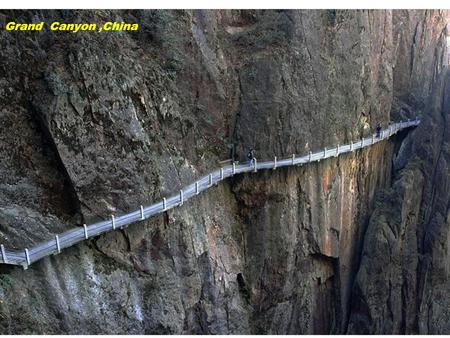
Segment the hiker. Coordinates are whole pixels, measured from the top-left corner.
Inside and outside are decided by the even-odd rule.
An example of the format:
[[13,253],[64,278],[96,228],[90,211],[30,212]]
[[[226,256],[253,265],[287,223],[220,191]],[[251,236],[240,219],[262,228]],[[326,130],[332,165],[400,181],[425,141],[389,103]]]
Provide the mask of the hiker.
[[249,160],[250,165],[253,165],[254,164],[255,156],[255,151],[252,147],[248,152],[247,157]]
[[379,138],[381,137],[381,130],[382,128],[380,123],[377,123],[376,130],[376,137]]

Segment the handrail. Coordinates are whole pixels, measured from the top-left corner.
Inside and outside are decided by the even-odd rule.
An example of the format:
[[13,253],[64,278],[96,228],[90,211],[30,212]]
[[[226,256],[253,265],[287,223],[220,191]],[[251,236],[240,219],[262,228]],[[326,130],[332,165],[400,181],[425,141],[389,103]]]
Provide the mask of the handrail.
[[322,150],[314,153],[310,152],[306,155],[298,157],[294,153],[291,157],[279,160],[276,156],[273,161],[259,161],[254,160],[252,164],[233,164],[222,167],[202,177],[197,181],[181,189],[178,193],[146,207],[142,206],[137,210],[118,216],[111,215],[111,219],[69,230],[59,235],[55,235],[54,239],[41,243],[31,248],[26,248],[22,250],[14,250],[6,249],[4,245],[0,245],[0,264],[22,265],[25,270],[33,263],[47,256],[60,253],[64,249],[70,247],[80,242],[113,230],[121,229],[130,224],[143,220],[181,205],[191,198],[222,180],[235,175],[250,172],[255,172],[261,169],[276,169],[282,167],[300,165],[332,157],[336,157],[343,153],[352,152],[372,145],[390,137],[403,129],[418,125],[421,121],[417,119],[392,124],[386,129],[382,130],[379,138],[374,133],[368,137],[346,145],[338,145],[334,148],[328,149],[326,147]]

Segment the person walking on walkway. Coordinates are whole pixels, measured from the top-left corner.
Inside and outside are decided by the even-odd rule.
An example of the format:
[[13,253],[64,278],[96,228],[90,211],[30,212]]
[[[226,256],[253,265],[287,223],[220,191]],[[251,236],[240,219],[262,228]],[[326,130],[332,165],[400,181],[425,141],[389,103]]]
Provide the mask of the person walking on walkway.
[[250,166],[252,166],[254,162],[255,158],[255,150],[252,148],[250,148],[249,153],[248,151],[247,157],[249,160]]
[[376,137],[379,138],[381,137],[381,130],[382,128],[380,123],[377,123],[376,128]]

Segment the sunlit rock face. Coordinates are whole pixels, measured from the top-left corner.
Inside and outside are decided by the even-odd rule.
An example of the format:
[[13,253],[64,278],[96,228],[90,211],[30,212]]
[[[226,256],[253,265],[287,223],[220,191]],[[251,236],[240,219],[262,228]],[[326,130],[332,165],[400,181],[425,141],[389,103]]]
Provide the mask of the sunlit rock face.
[[132,210],[175,192],[230,157],[243,162],[248,148],[255,147],[257,159],[282,158],[356,140],[371,133],[376,124],[422,115],[422,124],[415,132],[404,132],[364,150],[306,166],[258,172],[230,179],[165,214],[91,240],[36,263],[27,270],[0,266],[0,333],[192,333],[275,333],[447,333],[447,250],[447,110],[445,67],[447,13],[442,11],[8,11],[1,13],[3,20],[43,21],[138,22],[141,28],[135,32],[1,32],[0,113],[0,154],[7,161],[0,161],[0,240],[9,247],[24,248],[69,228]]
[[384,192],[375,211],[371,217],[364,244],[360,266],[354,286],[352,307],[361,310],[353,312],[349,332],[412,333],[447,333],[450,328],[448,322],[442,319],[447,315],[450,299],[447,293],[449,286],[448,246],[449,180],[448,116],[449,112],[449,72],[443,72],[434,85],[433,93],[426,102],[424,121],[403,145],[400,154],[407,150],[411,154],[406,162],[401,155],[394,163],[395,170],[392,187]]

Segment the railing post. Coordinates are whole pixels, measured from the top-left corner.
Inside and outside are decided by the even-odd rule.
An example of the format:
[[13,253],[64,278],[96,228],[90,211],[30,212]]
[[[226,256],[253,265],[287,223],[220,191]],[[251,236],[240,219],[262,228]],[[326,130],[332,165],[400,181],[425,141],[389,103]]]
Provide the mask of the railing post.
[[372,135],[372,139],[371,143],[374,144],[375,142],[375,138],[373,133]]
[[252,159],[254,160],[254,172],[257,172],[257,162],[256,158]]
[[277,167],[277,158],[275,155],[274,160],[274,165],[273,169],[275,170]]
[[363,138],[361,138],[361,148],[363,148]]
[[116,228],[115,219],[114,215],[111,215],[112,225],[112,229],[115,230]]
[[222,168],[220,168],[220,179],[223,180],[224,178],[224,169]]
[[339,154],[339,144],[337,144],[336,151],[336,158]]
[[163,198],[163,211],[166,211],[167,209],[167,203],[166,198]]
[[232,175],[235,175],[236,171],[236,166],[234,162],[233,161],[232,168]]
[[183,190],[180,190],[180,204],[178,205],[182,206],[184,202],[184,197]]
[[1,245],[0,246],[1,252],[3,261],[5,262],[3,263],[8,263],[8,261],[5,249],[3,244]]
[[212,174],[209,174],[209,185],[210,187],[213,183]]
[[197,182],[199,181],[195,182],[195,192],[197,196],[199,193],[199,182]]
[[88,232],[87,225],[85,224],[83,224],[84,232],[86,241],[89,237],[88,234]]
[[[323,157],[324,159],[327,155],[327,147],[323,148]],[[320,158],[319,161],[320,163]]]
[[292,165],[294,165],[295,158],[295,154],[292,154]]
[[350,141],[350,151],[353,151],[353,141]]
[[311,162],[312,158],[312,151],[309,151],[309,162]]
[[59,237],[58,235],[55,235],[55,239],[57,251],[58,255],[61,251]]
[[31,263],[29,254],[29,250],[26,248],[24,249],[27,263],[27,265],[30,265]]
[[145,218],[144,213],[144,209],[142,205],[140,206],[141,220],[144,220]]

